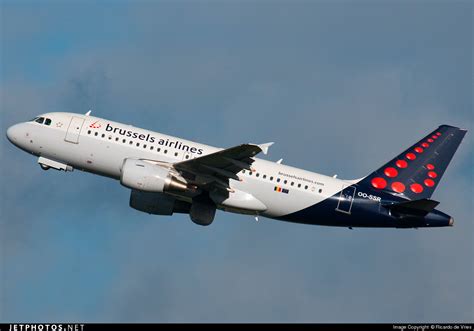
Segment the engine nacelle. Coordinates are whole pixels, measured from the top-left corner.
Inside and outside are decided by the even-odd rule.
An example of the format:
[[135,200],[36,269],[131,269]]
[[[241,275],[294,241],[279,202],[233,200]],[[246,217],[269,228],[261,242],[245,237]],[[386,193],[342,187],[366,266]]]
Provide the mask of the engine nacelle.
[[171,196],[164,193],[143,192],[143,191],[132,190],[130,197],[130,207],[143,212],[156,215],[172,215],[174,212],[179,213],[189,213],[191,205],[186,202],[178,200]]
[[184,181],[180,180],[173,175],[170,170],[158,165],[138,159],[125,159],[122,166],[121,173],[121,178],[120,180],[121,184],[129,188],[141,191],[150,192],[184,192],[191,191],[194,189],[189,187]]

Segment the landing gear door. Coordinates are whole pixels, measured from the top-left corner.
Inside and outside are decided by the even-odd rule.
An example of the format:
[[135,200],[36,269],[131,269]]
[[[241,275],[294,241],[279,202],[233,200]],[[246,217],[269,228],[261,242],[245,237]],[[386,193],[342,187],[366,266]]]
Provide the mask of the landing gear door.
[[83,125],[85,120],[82,118],[76,117],[72,117],[68,127],[68,129],[65,137],[65,141],[76,144],[78,144],[79,140],[79,136]]
[[343,189],[340,193],[336,210],[337,211],[348,214],[351,214],[351,210],[355,195],[357,189],[353,186],[348,186],[344,188]]

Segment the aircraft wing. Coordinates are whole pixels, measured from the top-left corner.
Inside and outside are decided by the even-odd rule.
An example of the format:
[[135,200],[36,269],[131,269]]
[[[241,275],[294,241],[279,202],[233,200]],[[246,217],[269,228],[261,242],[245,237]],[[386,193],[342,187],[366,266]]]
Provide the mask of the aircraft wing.
[[214,185],[229,190],[229,179],[240,180],[236,174],[244,169],[252,171],[251,165],[254,161],[253,157],[262,151],[266,155],[269,147],[274,143],[269,143],[265,144],[243,144],[200,157],[180,162],[174,163],[173,166],[176,170],[194,175],[196,184],[201,185]]

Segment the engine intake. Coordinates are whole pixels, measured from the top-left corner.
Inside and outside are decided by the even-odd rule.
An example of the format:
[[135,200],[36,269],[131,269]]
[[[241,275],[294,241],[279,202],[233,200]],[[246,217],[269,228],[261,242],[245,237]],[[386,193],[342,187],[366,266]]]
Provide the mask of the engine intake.
[[142,160],[134,159],[125,159],[121,171],[121,177],[120,181],[123,186],[140,191],[151,192],[184,192],[193,191],[195,188],[190,187],[183,181],[177,178],[167,169],[159,165],[154,164]]

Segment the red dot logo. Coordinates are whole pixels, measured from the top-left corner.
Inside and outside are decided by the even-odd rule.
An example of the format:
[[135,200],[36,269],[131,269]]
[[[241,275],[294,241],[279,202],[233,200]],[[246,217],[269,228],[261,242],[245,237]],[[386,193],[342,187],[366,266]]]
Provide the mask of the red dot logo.
[[97,121],[93,123],[88,127],[97,129],[101,127],[101,123],[100,125],[99,121]]
[[417,147],[413,149],[416,151],[414,152],[421,153],[423,152],[423,148],[419,147]]
[[435,168],[433,164],[427,164],[426,167],[428,170],[434,170],[434,168]]
[[438,136],[440,136],[443,135],[439,132],[436,132],[437,137]]
[[392,167],[387,167],[384,171],[384,173],[387,177],[391,177],[392,178],[397,176],[398,175],[398,171],[394,168]]
[[428,142],[431,143],[435,140],[432,139],[431,138],[427,139]]
[[422,147],[426,148],[430,146],[429,145],[428,143],[422,143]]
[[423,188],[422,185],[418,184],[419,183],[415,183],[411,185],[410,184],[410,189],[415,193],[419,194],[419,193],[423,192]]
[[379,189],[384,189],[386,187],[387,183],[385,179],[380,177],[376,177],[371,180],[372,187]]
[[428,173],[428,177],[432,178],[436,178],[437,177],[437,173],[433,171],[429,171]]
[[412,153],[407,153],[406,156],[406,158],[410,160],[414,160],[416,159],[416,155]]
[[429,187],[433,187],[435,184],[435,182],[431,179],[425,179],[424,182],[425,186]]
[[406,168],[408,164],[405,160],[397,160],[396,162],[396,166],[399,168]]
[[405,190],[405,185],[403,183],[399,182],[393,182],[391,185],[392,190],[398,193],[403,193]]

